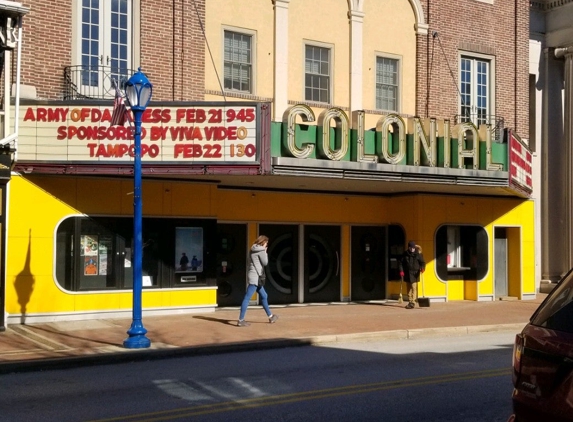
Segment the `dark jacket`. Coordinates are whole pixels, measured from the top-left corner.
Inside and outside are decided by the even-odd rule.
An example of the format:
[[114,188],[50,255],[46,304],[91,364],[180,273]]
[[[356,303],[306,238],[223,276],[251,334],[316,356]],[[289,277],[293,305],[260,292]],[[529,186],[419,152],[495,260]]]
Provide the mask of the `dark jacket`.
[[399,262],[399,271],[404,273],[404,281],[412,283],[419,282],[420,276],[421,271],[425,270],[425,261],[422,254],[417,252],[418,251],[412,252],[406,250],[403,255]]

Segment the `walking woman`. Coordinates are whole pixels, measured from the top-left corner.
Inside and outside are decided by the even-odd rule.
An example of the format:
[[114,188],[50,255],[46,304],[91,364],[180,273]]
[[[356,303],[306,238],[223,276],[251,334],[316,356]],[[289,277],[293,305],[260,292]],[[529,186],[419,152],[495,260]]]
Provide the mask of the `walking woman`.
[[249,254],[247,275],[248,281],[248,287],[242,303],[238,323],[238,327],[245,327],[251,325],[244,320],[247,309],[250,299],[256,291],[259,295],[263,307],[269,319],[269,323],[274,323],[278,319],[278,315],[274,315],[270,310],[268,304],[268,296],[264,288],[264,282],[259,281],[261,277],[265,278],[265,268],[268,263],[267,247],[269,238],[261,234],[256,240],[252,246]]

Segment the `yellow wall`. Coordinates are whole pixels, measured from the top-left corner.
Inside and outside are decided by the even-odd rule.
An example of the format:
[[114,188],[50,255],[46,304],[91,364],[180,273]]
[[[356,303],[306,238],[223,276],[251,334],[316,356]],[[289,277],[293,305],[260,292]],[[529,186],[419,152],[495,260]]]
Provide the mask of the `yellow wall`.
[[[535,293],[533,226],[533,202],[509,198],[490,198],[455,196],[410,195],[386,197],[347,196],[251,191],[220,190],[209,184],[143,181],[143,202],[144,216],[216,218],[221,221],[249,222],[249,241],[253,241],[257,234],[257,223],[265,222],[328,223],[341,224],[342,264],[342,296],[348,298],[350,282],[350,225],[355,224],[371,224],[376,225],[397,224],[405,228],[406,240],[413,239],[422,246],[427,263],[425,277],[425,295],[450,299],[478,299],[474,283],[438,281],[434,263],[434,235],[439,226],[445,224],[479,224],[488,232],[490,251],[490,269],[485,278],[478,283],[479,295],[493,295],[493,235],[495,227],[511,227],[508,237],[511,257],[510,278],[510,293],[520,297],[525,293]],[[6,308],[9,314],[30,313],[130,309],[132,303],[131,292],[72,293],[61,290],[54,281],[54,238],[59,222],[72,214],[133,216],[132,180],[124,179],[51,176],[35,177],[14,176],[9,185],[9,211],[6,276]],[[143,308],[187,306],[212,306],[216,304],[216,290],[163,289],[143,292]],[[388,296],[398,292],[399,283],[388,283]]]
[[[363,73],[363,107],[367,110],[376,109],[375,95],[376,73],[376,56],[379,55],[400,60],[400,107],[399,112],[412,115],[416,114],[415,108],[416,92],[416,49],[415,16],[409,1],[368,1],[364,4]],[[379,116],[370,116],[366,123],[367,128],[374,127]]]
[[[477,300],[479,296],[494,295],[493,244],[495,227],[511,227],[508,231],[508,244],[510,256],[509,268],[510,274],[509,294],[520,298],[524,293],[535,294],[534,263],[534,244],[533,201],[523,200],[515,198],[486,198],[466,196],[445,196],[420,195],[416,196],[405,196],[392,199],[392,205],[388,210],[388,222],[403,225],[407,240],[412,239],[422,246],[427,265],[425,276],[425,292],[427,296],[448,297],[449,300]],[[437,279],[433,257],[435,255],[434,244],[435,231],[443,224],[451,225],[456,224],[473,224],[482,226],[487,231],[489,248],[489,270],[485,278],[477,283],[460,280],[445,282]]]
[[304,102],[304,85],[305,44],[314,44],[332,49],[331,63],[334,67],[331,72],[332,78],[331,85],[333,94],[330,103],[339,106],[349,106],[349,53],[350,49],[349,38],[348,1],[314,0],[311,6],[307,0],[291,0],[289,7],[289,84],[288,99],[298,102]]
[[[274,44],[274,9],[271,1],[263,0],[251,0],[247,2],[222,0],[210,0],[205,2],[206,12],[206,35],[217,71],[213,68],[213,64],[206,48],[205,69],[205,89],[210,90],[220,91],[220,85],[217,76],[217,72],[223,84],[223,29],[240,32],[250,33],[254,35],[252,47],[255,56],[253,61],[256,65],[254,77],[254,90],[253,95],[269,98],[273,98]],[[222,97],[206,95],[205,100],[221,101]],[[228,100],[234,100],[231,96]]]
[[[291,0],[288,4],[288,100],[297,103],[305,103],[305,44],[311,44],[331,49],[331,91],[330,106],[341,107],[350,116],[350,75],[351,37],[349,15],[349,2],[345,0]],[[366,128],[374,128],[381,114],[369,112],[376,109],[376,56],[383,56],[399,60],[399,114],[416,115],[416,20],[411,2],[406,0],[388,1],[368,1],[363,3],[362,48],[362,104],[360,108],[366,111]],[[274,97],[275,35],[275,15],[273,3],[267,0],[250,0],[247,7],[241,1],[209,0],[206,4],[206,35],[213,62],[209,56],[205,61],[205,90],[221,92],[219,77],[223,83],[223,28],[253,35],[253,55],[254,70],[252,95],[259,99],[272,101]],[[206,101],[219,101],[223,99],[220,95],[209,93],[204,96]],[[255,98],[239,94],[239,96],[227,96],[228,102]],[[312,106],[314,113],[318,117],[324,108]]]

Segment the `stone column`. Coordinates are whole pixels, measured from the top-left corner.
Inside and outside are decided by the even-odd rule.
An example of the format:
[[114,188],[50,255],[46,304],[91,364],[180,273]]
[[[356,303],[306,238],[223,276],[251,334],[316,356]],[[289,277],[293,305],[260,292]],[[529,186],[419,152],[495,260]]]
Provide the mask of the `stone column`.
[[540,80],[542,84],[542,132],[540,148],[542,181],[540,193],[541,203],[541,224],[542,280],[550,282],[556,282],[567,266],[566,238],[570,235],[565,230],[564,221],[566,217],[565,195],[567,195],[565,178],[568,158],[563,154],[566,148],[563,135],[563,121],[564,117],[561,98],[563,89],[563,62],[555,57],[554,50],[550,48],[544,48],[540,70]]
[[273,114],[273,121],[282,121],[284,113],[288,107],[288,40],[289,36],[288,29],[288,11],[290,0],[274,0],[275,37],[274,54],[274,91]]
[[[352,10],[349,12],[350,26],[350,107],[351,111],[361,110],[363,107],[363,76],[362,72],[363,68],[363,27],[364,13],[360,10]],[[362,3],[359,3],[360,9]]]
[[565,210],[563,230],[566,236],[566,260],[567,266],[566,270],[573,268],[573,120],[572,116],[573,110],[573,45],[568,47],[555,49],[555,58],[565,58],[564,69],[563,119],[563,137],[565,148],[564,153],[567,158],[566,167],[566,172],[562,176],[566,182],[566,188],[563,192],[566,210]]

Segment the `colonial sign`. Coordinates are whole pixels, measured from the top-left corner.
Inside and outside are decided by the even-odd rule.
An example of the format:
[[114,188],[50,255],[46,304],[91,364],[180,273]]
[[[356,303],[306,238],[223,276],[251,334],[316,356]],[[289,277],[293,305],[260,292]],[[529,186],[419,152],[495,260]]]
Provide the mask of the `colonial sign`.
[[[220,163],[249,164],[258,162],[259,158],[257,142],[260,122],[260,103],[219,103],[198,106],[180,107],[149,107],[142,116],[142,162],[167,163],[178,162],[216,164]],[[133,127],[110,126],[112,108],[92,106],[70,107],[37,105],[20,107],[21,121],[18,148],[18,161],[99,162],[124,162],[133,160]]]
[[[458,169],[480,169],[480,142],[485,143],[484,170],[497,171],[503,170],[503,164],[492,162],[492,131],[490,125],[482,125],[479,130],[471,122],[463,123],[450,127],[449,120],[439,121],[433,118],[423,120],[417,117],[404,120],[401,116],[394,114],[381,115],[376,125],[376,130],[380,135],[381,142],[376,145],[377,154],[366,154],[364,146],[365,134],[365,111],[354,111],[352,127],[356,130],[357,146],[356,162],[402,164],[407,152],[406,133],[413,134],[413,157],[412,164],[416,166],[421,165],[423,160],[430,167],[438,167],[438,137],[443,138],[443,168],[451,167],[454,157]],[[296,105],[287,110],[284,117],[286,128],[286,145],[288,153],[295,158],[309,158],[314,152],[317,158],[338,161],[342,160],[348,153],[350,142],[349,130],[351,126],[348,116],[341,110],[337,108],[328,109],[321,113],[317,120],[317,124],[320,128],[317,143],[297,142],[296,137],[297,116],[304,122],[315,122],[314,112],[307,105]],[[336,150],[332,146],[332,126],[339,128],[338,144]],[[388,140],[392,132],[395,146],[391,151]],[[455,153],[452,149],[452,138],[458,141],[454,143]]]

